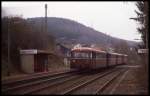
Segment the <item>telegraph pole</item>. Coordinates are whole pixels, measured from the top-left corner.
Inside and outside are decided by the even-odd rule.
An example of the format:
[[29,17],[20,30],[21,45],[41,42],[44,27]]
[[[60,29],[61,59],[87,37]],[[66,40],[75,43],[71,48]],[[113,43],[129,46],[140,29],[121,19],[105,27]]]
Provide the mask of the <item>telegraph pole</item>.
[[8,27],[7,25],[8,29],[8,63],[7,61],[8,65],[7,63],[7,68],[8,72],[7,70],[7,76],[10,76],[10,66],[9,68],[10,64],[10,28],[9,30],[10,26],[10,22],[11,22],[8,18]]
[[45,4],[45,33],[47,33],[47,4]]
[[[48,33],[47,29],[48,31],[47,26],[47,7],[48,9],[47,4],[45,4],[45,29],[44,27],[45,31],[44,29],[46,35],[47,35],[48,38]],[[48,40],[46,43],[48,44]],[[46,48],[46,45],[45,46]],[[47,47],[47,49],[48,49],[48,48]]]
[[[47,26],[47,4],[45,4],[45,34],[48,35]],[[47,68],[45,68],[47,72],[48,70],[48,57],[47,59],[45,67]],[[45,43],[48,44],[48,43],[49,42]],[[47,37],[48,37],[48,36],[47,35]],[[46,47],[46,46],[45,45],[45,47]]]

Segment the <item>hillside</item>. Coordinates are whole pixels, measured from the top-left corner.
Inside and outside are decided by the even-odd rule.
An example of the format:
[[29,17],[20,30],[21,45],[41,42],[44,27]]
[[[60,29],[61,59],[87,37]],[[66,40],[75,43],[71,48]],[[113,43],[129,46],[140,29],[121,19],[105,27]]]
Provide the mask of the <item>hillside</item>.
[[[85,44],[89,46],[91,45],[95,45],[97,49],[97,47],[105,50],[109,47],[115,48],[115,52],[122,53],[120,52],[130,54],[131,59],[131,61],[134,54],[129,51],[129,47],[135,47],[137,43],[130,41],[126,41],[121,39],[108,36],[101,32],[99,32],[91,28],[72,20],[60,18],[53,18],[55,17],[48,18],[48,33],[50,34],[44,33],[44,18],[30,18],[26,20],[21,18],[16,17],[8,19],[9,18],[3,18],[2,21],[2,36],[3,34],[2,43],[2,69],[2,74],[5,76],[8,72],[7,68],[8,63],[7,56],[8,46],[7,36],[8,30],[7,26],[8,20],[10,21],[21,22],[19,23],[11,23],[10,27],[11,33],[11,44],[10,57],[12,64],[9,65],[11,74],[17,74],[22,72],[20,68],[20,56],[18,52],[20,52],[17,50],[24,49],[40,49],[44,50],[47,49],[55,53],[56,46],[56,42],[71,48],[75,45],[78,44]],[[51,57],[51,63],[49,63],[54,65],[49,65],[49,67],[60,66],[65,66],[62,64],[63,60],[64,59],[57,56],[53,56],[55,57]],[[54,54],[57,55],[57,54],[58,53]]]
[[[61,18],[52,17],[48,17],[48,32],[54,36],[57,42],[63,44],[73,46],[79,43],[82,44],[86,44],[90,45],[93,44],[101,46],[107,46],[109,42],[109,46],[113,47],[117,44],[123,41],[125,41],[127,42],[129,46],[134,46],[138,43],[131,41],[129,41],[113,37],[105,35],[104,33],[100,32],[97,31],[91,28],[77,22],[72,20]],[[38,27],[39,28],[43,26],[44,24],[44,18],[40,17],[36,18],[28,18],[27,20],[31,23]]]

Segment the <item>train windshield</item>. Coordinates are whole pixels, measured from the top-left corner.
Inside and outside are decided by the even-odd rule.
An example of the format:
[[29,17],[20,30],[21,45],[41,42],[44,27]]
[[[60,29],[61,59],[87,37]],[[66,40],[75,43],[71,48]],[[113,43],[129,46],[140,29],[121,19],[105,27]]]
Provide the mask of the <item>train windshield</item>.
[[77,58],[92,58],[92,54],[89,52],[72,52],[72,57]]

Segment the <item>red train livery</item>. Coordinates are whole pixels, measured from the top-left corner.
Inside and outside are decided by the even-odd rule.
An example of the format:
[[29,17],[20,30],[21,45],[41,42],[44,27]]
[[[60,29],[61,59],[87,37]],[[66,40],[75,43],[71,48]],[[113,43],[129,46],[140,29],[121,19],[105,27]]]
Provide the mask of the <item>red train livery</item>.
[[111,66],[122,64],[126,64],[127,62],[127,55],[123,54],[113,53],[109,53],[105,51],[98,50],[91,48],[86,47],[82,47],[80,48],[76,48],[71,50],[70,66],[71,68],[82,69],[93,69],[106,67]]

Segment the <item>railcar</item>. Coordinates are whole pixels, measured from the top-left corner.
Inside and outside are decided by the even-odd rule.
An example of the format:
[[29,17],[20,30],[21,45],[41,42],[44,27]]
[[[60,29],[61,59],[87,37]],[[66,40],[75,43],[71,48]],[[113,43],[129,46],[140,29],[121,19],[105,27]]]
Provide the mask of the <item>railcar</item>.
[[94,49],[92,48],[82,47],[80,48],[76,48],[71,50],[70,66],[71,68],[82,69],[92,69],[101,68],[117,65],[121,64],[125,64],[127,61],[127,55],[123,54],[113,53],[107,53],[109,52]]

